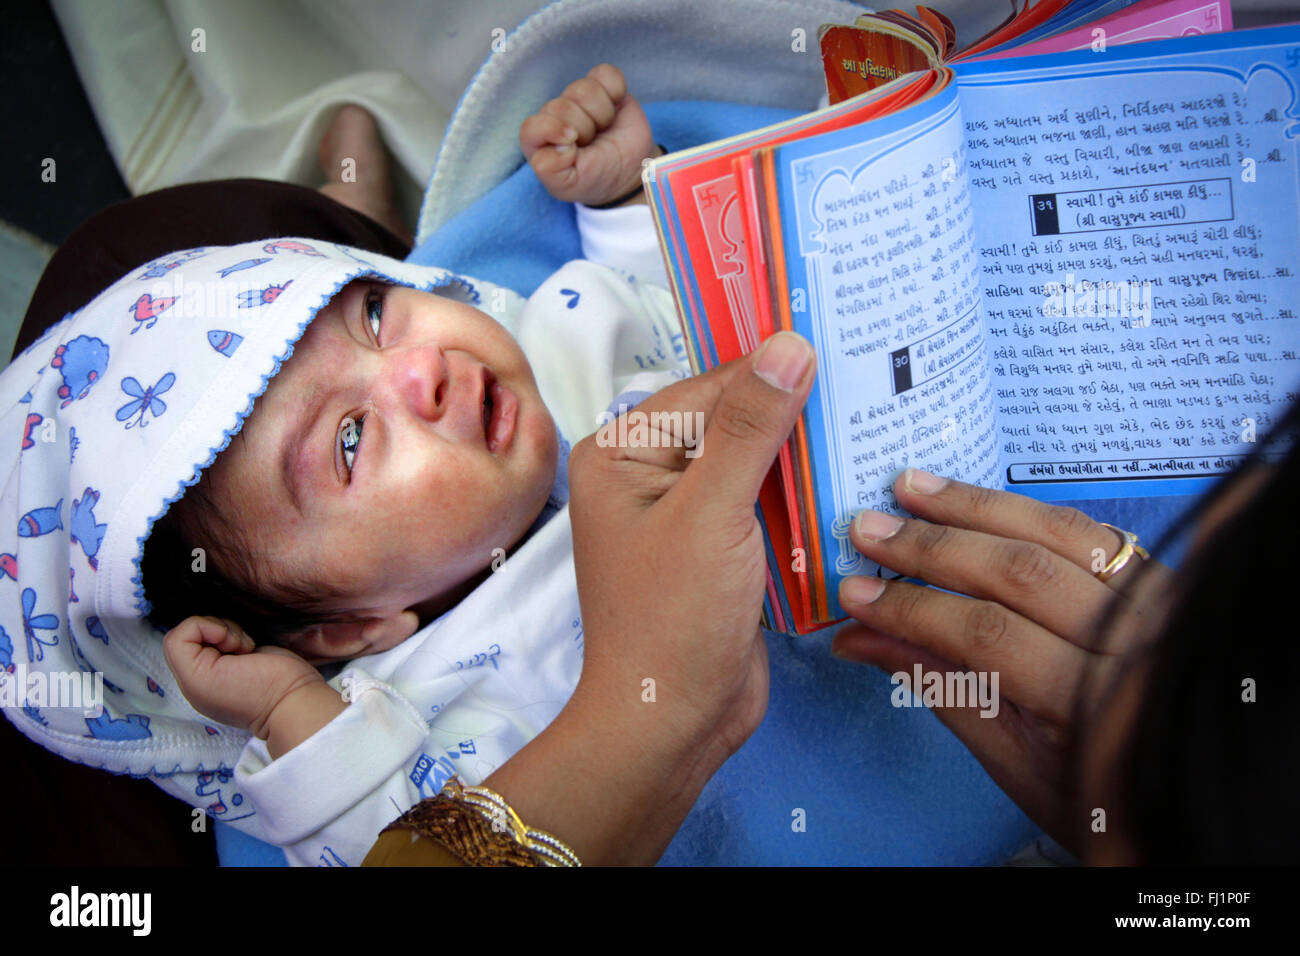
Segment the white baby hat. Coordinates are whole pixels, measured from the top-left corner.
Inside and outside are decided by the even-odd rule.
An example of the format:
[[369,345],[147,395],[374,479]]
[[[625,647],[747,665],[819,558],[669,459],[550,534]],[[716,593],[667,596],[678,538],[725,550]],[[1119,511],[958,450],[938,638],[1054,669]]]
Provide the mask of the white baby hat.
[[248,732],[214,724],[184,701],[163,657],[162,633],[143,617],[149,609],[139,570],[143,546],[153,524],[226,446],[314,316],[347,282],[367,275],[477,305],[513,332],[524,301],[509,289],[324,241],[284,238],[177,252],[138,268],[53,327],[0,374],[0,443],[12,456],[0,501],[0,698],[7,717],[33,741],[68,758],[119,773],[162,775],[235,766]]

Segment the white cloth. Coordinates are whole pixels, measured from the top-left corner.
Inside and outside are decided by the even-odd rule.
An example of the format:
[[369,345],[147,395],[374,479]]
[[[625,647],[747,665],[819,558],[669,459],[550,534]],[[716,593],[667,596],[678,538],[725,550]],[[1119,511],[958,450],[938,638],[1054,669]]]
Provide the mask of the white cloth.
[[136,194],[180,183],[249,175],[313,187],[322,183],[316,149],[327,123],[341,104],[358,103],[370,109],[395,160],[403,209],[412,223],[450,114],[470,77],[506,33],[541,6],[544,0],[438,0],[265,0],[113,0],[54,0],[54,10],[107,145],[129,189]]
[[641,280],[669,288],[669,282],[660,245],[645,242],[645,230],[653,228],[648,205],[638,204],[603,210],[577,204],[575,208],[584,259],[595,262],[616,263]]
[[[226,176],[252,176],[319,186],[316,149],[325,125],[339,104],[360,102],[373,112],[399,169],[398,188],[412,222],[444,133],[458,142],[439,165],[436,198],[420,231],[421,240],[518,166],[517,129],[523,118],[602,58],[625,68],[642,100],[709,99],[801,108],[817,99],[816,28],[823,22],[848,22],[870,6],[822,0],[573,0],[543,9],[544,0],[291,0],[113,0],[53,0],[53,8],[109,149],[132,193]],[[1011,6],[986,0],[956,0],[942,5],[966,44],[1002,20]],[[1238,27],[1286,22],[1295,15],[1284,0],[1233,0]],[[807,64],[791,56],[792,29],[805,30]],[[459,99],[472,89],[466,118],[447,126]],[[203,29],[203,52],[195,50],[197,29]],[[517,79],[510,69],[511,58],[522,67]]]
[[826,87],[817,44],[817,29],[826,22],[851,22],[867,8],[842,0],[576,0],[557,0],[532,15],[495,45],[467,87],[446,130],[420,210],[416,244],[422,243],[447,221],[467,209],[522,165],[517,134],[522,121],[599,62],[614,63],[625,73],[629,89],[643,103],[671,100],[709,100],[806,110]]
[[[815,31],[822,22],[849,22],[863,9],[843,0],[567,0],[547,5],[543,0],[299,0],[53,0],[53,8],[106,142],[127,186],[136,194],[180,183],[247,175],[318,186],[317,146],[328,121],[342,103],[360,103],[373,113],[396,164],[399,199],[408,218],[421,211],[421,242],[439,224],[473,202],[520,164],[517,133],[523,119],[600,61],[614,62],[627,71],[632,90],[643,100],[712,99],[802,108],[816,99],[821,82]],[[438,177],[428,210],[419,203],[439,150]],[[795,52],[794,29],[803,31],[803,52]]]

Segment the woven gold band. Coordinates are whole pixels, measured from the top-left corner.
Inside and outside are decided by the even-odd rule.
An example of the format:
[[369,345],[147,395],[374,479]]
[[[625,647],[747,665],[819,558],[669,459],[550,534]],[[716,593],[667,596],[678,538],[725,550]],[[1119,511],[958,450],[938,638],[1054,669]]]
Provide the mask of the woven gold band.
[[581,866],[580,860],[568,846],[549,833],[528,827],[498,793],[484,787],[466,787],[454,775],[437,796],[423,800],[384,829],[413,831],[439,844],[467,865],[476,866]]

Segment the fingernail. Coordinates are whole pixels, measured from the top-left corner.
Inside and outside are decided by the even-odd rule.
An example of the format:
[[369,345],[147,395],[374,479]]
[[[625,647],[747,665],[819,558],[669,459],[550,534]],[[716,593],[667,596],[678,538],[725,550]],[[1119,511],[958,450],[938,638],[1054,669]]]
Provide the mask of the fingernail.
[[947,484],[947,479],[939,477],[923,470],[908,468],[904,476],[904,486],[910,492],[927,495],[936,493]]
[[871,542],[878,542],[894,536],[903,526],[903,520],[894,515],[872,510],[865,510],[858,515],[855,522],[857,530],[860,536]]
[[768,339],[760,348],[754,360],[754,372],[771,386],[792,393],[802,380],[812,357],[812,350],[803,338],[791,332],[782,331]]
[[566,126],[562,129],[562,134],[565,140],[572,142],[576,139],[578,135],[576,130],[570,127]]
[[571,144],[565,143],[567,144],[560,144],[554,147],[557,153],[568,153],[574,148]]
[[839,590],[839,597],[842,605],[853,606],[864,606],[872,603],[879,598],[885,587],[885,582],[879,578],[859,576],[844,578]]

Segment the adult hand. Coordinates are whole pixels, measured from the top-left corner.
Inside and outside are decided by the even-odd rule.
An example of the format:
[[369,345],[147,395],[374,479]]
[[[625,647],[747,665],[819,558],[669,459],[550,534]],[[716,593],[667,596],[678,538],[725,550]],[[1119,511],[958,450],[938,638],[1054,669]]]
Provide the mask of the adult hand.
[[[708,779],[757,727],[766,708],[769,672],[759,624],[766,571],[762,535],[754,509],[760,487],[810,391],[815,367],[811,348],[800,337],[785,332],[770,339],[757,353],[663,390],[628,412],[658,431],[657,447],[620,447],[612,439],[623,432],[615,426],[576,445],[569,462],[575,563],[585,632],[584,669],[571,703],[541,735],[485,782],[508,799],[524,820],[569,842],[584,862],[651,863],[660,856]],[[683,416],[697,413],[705,422],[700,447],[683,447]]]
[[[1167,591],[1169,569],[1157,564],[1138,574],[1138,556],[1105,583],[1096,576],[1119,550],[1120,536],[1075,509],[1052,506],[1015,494],[990,490],[908,469],[894,484],[898,501],[921,521],[865,511],[854,523],[851,540],[864,555],[889,569],[960,594],[953,594],[911,583],[859,577],[845,579],[840,590],[841,605],[859,623],[846,626],[833,640],[832,651],[843,658],[874,663],[892,673],[911,673],[918,662],[924,671],[998,673],[1000,702],[996,717],[984,718],[976,706],[935,708],[935,713],[970,749],[1000,787],[1033,819],[1066,847],[1078,850],[1089,821],[1067,819],[1067,749],[1077,715],[1090,712],[1110,683],[1118,659],[1151,629],[1151,597]],[[1111,602],[1118,601],[1113,617],[1106,618]],[[1103,618],[1109,623],[1104,634],[1097,632]]]
[[[788,333],[775,337],[757,357],[760,374],[753,374],[755,358],[748,357],[661,391],[629,412],[661,431],[660,447],[615,447],[618,426],[613,422],[575,448],[570,465],[576,569],[587,639],[583,678],[584,691],[640,701],[644,681],[654,680],[657,710],[670,712],[683,730],[704,732],[730,755],[754,731],[766,708],[768,677],[765,647],[758,624],[767,575],[762,531],[754,510],[759,489],[812,387],[812,350],[798,337]],[[704,440],[695,449],[681,447],[678,412],[700,416]],[[778,388],[761,377],[767,360],[775,365],[769,377],[786,376]]]

